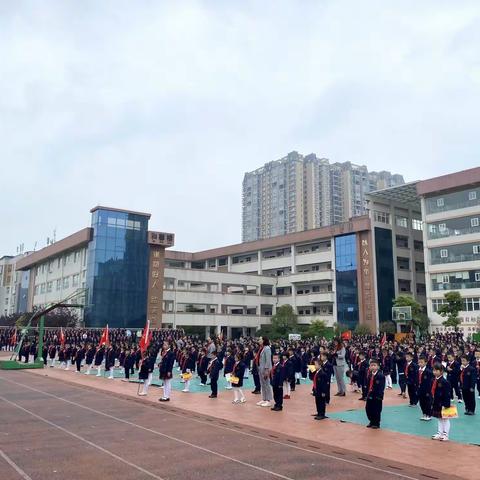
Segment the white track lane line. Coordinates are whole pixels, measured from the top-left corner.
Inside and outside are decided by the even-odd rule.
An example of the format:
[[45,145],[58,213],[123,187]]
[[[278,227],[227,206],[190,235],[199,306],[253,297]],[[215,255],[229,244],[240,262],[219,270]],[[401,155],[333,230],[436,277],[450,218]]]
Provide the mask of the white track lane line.
[[[191,421],[212,427],[229,431],[262,440],[271,443],[310,453],[316,455],[346,463],[371,470],[389,474],[396,477],[408,480],[421,480],[417,477],[413,477],[397,472],[368,465],[355,461],[297,446],[246,432],[200,420],[194,418],[190,418]],[[16,382],[1,376],[0,379],[5,380],[11,383],[42,394],[98,414],[136,427],[160,435],[165,435],[160,432],[142,426],[83,405],[75,402],[21,383]],[[162,409],[162,412],[185,419],[185,415]],[[107,395],[105,392],[94,389],[99,394]],[[81,390],[82,385],[75,385],[75,387]],[[48,379],[61,382],[61,380],[50,378]],[[117,400],[127,400],[117,397]],[[174,439],[180,442],[184,442],[179,439]],[[203,447],[195,446],[197,448],[203,449]],[[199,412],[190,412],[194,414]],[[147,403],[145,406],[149,406]]]
[[[221,458],[262,472],[284,480],[295,480],[290,477],[285,476],[269,470],[234,458],[191,443],[171,436],[113,416],[88,408],[92,412],[105,416],[112,419],[166,438],[203,451]],[[0,399],[5,402],[62,431],[80,440],[101,451],[110,455],[116,459],[121,461],[129,465],[158,480],[165,480],[160,477],[137,465],[127,461],[102,447],[82,437],[81,436],[62,427],[9,400],[1,396]],[[81,405],[73,403],[74,405],[81,406]]]
[[9,457],[1,450],[0,451],[0,455],[17,473],[25,480],[32,480],[32,478],[23,470]]
[[63,432],[79,440],[100,451],[109,455],[115,459],[126,464],[151,477],[157,480],[164,480],[162,477],[158,476],[151,472],[135,464],[128,461],[108,450],[88,440],[77,434],[66,429],[55,423],[50,421],[23,407],[1,396],[0,395],[0,400],[15,407],[20,410],[47,424],[58,429]]

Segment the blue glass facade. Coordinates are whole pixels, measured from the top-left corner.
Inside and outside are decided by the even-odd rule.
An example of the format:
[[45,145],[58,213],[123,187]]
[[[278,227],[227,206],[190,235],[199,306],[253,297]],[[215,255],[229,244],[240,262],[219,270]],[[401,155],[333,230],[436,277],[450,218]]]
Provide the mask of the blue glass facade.
[[347,326],[353,329],[359,324],[358,290],[357,267],[357,241],[356,234],[343,235],[335,238],[335,260],[336,282],[337,316],[337,323]]
[[92,218],[93,238],[88,248],[87,285],[87,306],[85,310],[85,323],[87,327],[104,327],[107,323],[111,327],[122,327],[135,328],[144,326],[146,317],[148,278],[148,249],[147,236],[149,216],[100,208],[92,211]]

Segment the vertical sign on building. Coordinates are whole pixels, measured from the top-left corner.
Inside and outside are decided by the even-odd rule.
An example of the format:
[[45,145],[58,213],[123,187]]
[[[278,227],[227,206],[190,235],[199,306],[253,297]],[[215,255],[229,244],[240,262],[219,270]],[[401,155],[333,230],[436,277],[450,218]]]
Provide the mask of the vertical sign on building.
[[162,328],[163,298],[164,277],[165,257],[165,248],[174,245],[174,235],[166,233],[148,231],[148,241],[150,249],[149,254],[149,273],[148,288],[147,311],[147,318],[150,322],[151,328]]
[[359,323],[368,326],[374,334],[376,331],[376,320],[375,293],[373,277],[372,246],[370,231],[361,231],[358,236],[358,240],[359,246],[358,250],[359,262],[358,274],[359,292]]

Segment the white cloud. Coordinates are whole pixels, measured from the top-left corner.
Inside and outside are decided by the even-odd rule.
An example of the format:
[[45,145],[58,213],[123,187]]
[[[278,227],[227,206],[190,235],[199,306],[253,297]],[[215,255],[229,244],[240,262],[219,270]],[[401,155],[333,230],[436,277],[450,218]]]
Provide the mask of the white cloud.
[[479,75],[480,5],[477,1],[371,2],[342,1],[304,2],[143,2],[10,2],[0,7],[0,213],[3,219],[0,254],[13,253],[16,245],[23,241],[29,249],[37,238],[41,244],[55,226],[62,237],[89,223],[89,208],[97,203],[152,212],[151,227],[176,232],[178,248],[201,249],[239,241],[242,174],[293,150],[366,165],[371,169],[391,169],[411,180],[478,165]]

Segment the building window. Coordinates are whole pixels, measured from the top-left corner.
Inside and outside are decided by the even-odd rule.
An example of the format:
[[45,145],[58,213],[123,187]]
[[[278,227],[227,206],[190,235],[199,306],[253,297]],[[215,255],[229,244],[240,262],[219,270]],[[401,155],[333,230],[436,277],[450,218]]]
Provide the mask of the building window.
[[469,194],[469,199],[470,201],[475,200],[476,200],[477,196],[477,192],[475,191],[470,191]]
[[415,219],[412,219],[412,229],[421,231],[422,229],[423,231],[423,224],[422,220],[413,218]]
[[442,283],[449,283],[449,279],[450,279],[449,275],[443,275],[442,278]]
[[389,213],[385,212],[378,211],[374,211],[374,221],[381,223],[390,224],[390,217]]
[[480,245],[474,245],[473,248],[473,254],[475,254],[476,255],[480,253]]
[[51,293],[53,288],[53,283],[54,282],[50,281],[48,282],[47,283],[47,293]]
[[471,226],[474,227],[478,227],[479,225],[479,218],[477,217],[473,217],[475,218],[471,218]]
[[57,279],[56,284],[56,290],[59,291],[61,290],[61,279]]
[[43,282],[40,286],[40,292],[41,294],[45,293],[46,288],[46,284],[44,283]]
[[480,272],[476,272],[475,275],[475,280],[476,282],[480,282]]
[[396,215],[396,225],[403,228],[408,228],[408,218],[406,217]]
[[73,274],[72,281],[72,287],[78,287],[79,283],[79,274],[75,274],[74,276]]
[[444,223],[440,224],[438,226],[440,232],[445,232],[447,229],[446,224]]
[[39,285],[35,286],[34,291],[34,295],[38,295],[39,291],[39,286],[37,286]]
[[446,249],[441,249],[440,252],[440,257],[443,258],[447,258],[448,256],[448,250]]
[[68,289],[69,287],[69,278],[68,276],[63,278],[63,289]]
[[442,198],[438,198],[436,202],[438,208],[439,207],[443,207],[444,205],[444,199]]

